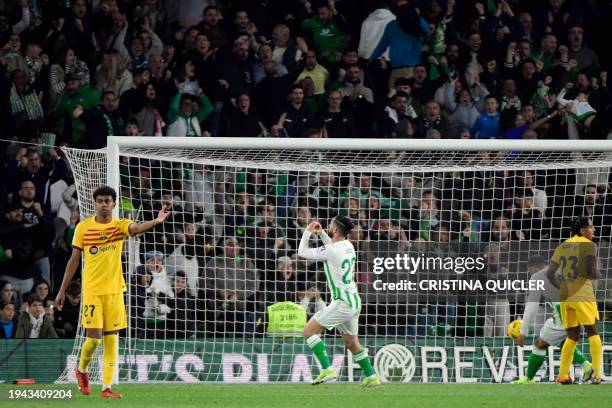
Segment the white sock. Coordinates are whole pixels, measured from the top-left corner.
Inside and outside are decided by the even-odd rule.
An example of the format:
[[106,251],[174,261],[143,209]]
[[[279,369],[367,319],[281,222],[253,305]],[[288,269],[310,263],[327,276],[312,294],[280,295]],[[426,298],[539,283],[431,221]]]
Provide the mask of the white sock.
[[109,389],[109,390],[111,389],[111,385],[109,384],[103,384],[102,390]]
[[77,368],[78,372],[83,374],[84,373],[88,372],[86,371],[81,370],[78,366]]

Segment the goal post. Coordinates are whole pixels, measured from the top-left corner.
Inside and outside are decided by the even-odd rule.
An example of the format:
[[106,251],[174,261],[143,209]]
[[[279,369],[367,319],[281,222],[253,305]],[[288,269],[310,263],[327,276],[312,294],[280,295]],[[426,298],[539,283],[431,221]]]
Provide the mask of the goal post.
[[509,140],[487,139],[343,139],[317,138],[225,138],[221,137],[207,138],[179,137],[145,137],[113,136],[108,138],[108,149],[118,151],[122,148],[175,148],[241,150],[296,150],[383,151],[401,150],[406,151],[480,151],[484,150],[497,151],[506,151],[511,150],[531,152],[604,152],[612,149],[612,141],[602,140]]
[[[609,185],[612,141],[564,140],[433,140],[109,137],[107,149],[96,151],[64,149],[75,177],[82,218],[94,215],[93,190],[103,183],[112,186],[119,196],[114,215],[141,221],[153,218],[164,204],[173,207],[169,220],[154,231],[126,240],[124,265],[129,328],[120,338],[119,382],[306,382],[315,376],[318,365],[299,335],[300,324],[330,301],[323,265],[298,259],[296,246],[308,221],[319,220],[325,227],[335,214],[349,215],[356,225],[349,238],[357,249],[358,261],[353,275],[362,299],[359,334],[384,382],[505,382],[523,374],[530,347],[519,348],[504,334],[508,323],[522,316],[529,277],[536,261],[547,263],[553,249],[568,236],[571,217],[586,214],[594,220],[603,276],[596,286],[605,356],[604,378],[612,380],[609,362],[612,355],[612,327],[606,320],[612,303],[611,280],[607,279],[612,222],[612,197]],[[334,330],[324,337],[341,382],[358,381],[362,374]],[[85,335],[81,328],[60,383],[74,381],[72,371]],[[551,349],[539,378],[551,381],[559,361],[558,350]],[[529,345],[552,310],[542,302],[539,316],[530,332]],[[90,371],[93,382],[101,380],[101,353],[100,349]],[[466,259],[482,263],[482,269],[468,267]],[[579,347],[587,351],[589,342],[582,339]]]

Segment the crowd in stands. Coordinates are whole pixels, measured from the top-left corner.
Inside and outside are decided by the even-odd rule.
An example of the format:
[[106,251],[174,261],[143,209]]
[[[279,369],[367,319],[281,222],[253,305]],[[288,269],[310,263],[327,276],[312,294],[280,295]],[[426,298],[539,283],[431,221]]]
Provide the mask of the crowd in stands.
[[[107,136],[261,137],[531,139],[606,139],[612,124],[607,72],[612,57],[605,41],[611,37],[612,6],[608,1],[550,0],[388,0],[260,0],[256,1],[174,0],[4,0],[0,5],[0,216],[1,337],[72,337],[77,327],[80,287],[74,283],[65,310],[56,311],[51,300],[61,281],[79,214],[74,177],[60,146],[88,149],[105,148]],[[557,240],[566,236],[569,217],[584,214],[592,216],[600,237],[610,239],[611,191],[607,172],[586,180],[572,170],[439,173],[413,175],[272,172],[144,161],[126,161],[122,170],[122,214],[139,219],[152,219],[163,205],[172,207],[171,220],[143,237],[129,292],[136,336],[189,336],[197,333],[258,332],[265,305],[290,299],[314,313],[327,302],[324,274],[314,265],[297,260],[296,249],[304,227],[315,218],[325,223],[338,212],[346,213],[358,223],[350,238],[365,253],[371,243],[394,242],[401,251],[442,251],[443,243],[483,243],[478,252],[503,254],[509,242]],[[431,316],[443,315],[448,325],[457,325],[469,312],[456,305],[405,308],[364,302],[364,317],[375,316],[368,328],[380,334],[383,327],[404,328],[398,334],[428,334]],[[504,322],[477,322],[484,330],[471,335],[495,335],[516,309],[505,304],[490,312],[478,309],[474,314],[504,316]],[[366,293],[372,282],[364,262],[358,268],[358,278]],[[489,163],[493,158],[484,153],[473,156],[475,162]],[[499,274],[506,267],[490,266]]]

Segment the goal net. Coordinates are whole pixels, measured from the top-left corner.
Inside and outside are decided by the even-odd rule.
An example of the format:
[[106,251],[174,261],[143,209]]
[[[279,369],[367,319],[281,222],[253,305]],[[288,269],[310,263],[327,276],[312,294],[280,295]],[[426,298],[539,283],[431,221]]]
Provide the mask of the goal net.
[[[121,382],[307,382],[318,374],[318,365],[300,335],[305,321],[331,301],[323,264],[298,258],[297,247],[307,223],[317,219],[325,228],[338,213],[349,216],[356,225],[349,237],[358,254],[354,272],[346,275],[357,283],[362,303],[358,334],[384,382],[504,382],[524,374],[533,339],[553,310],[543,301],[524,348],[518,347],[506,335],[507,324],[522,317],[530,275],[547,266],[552,252],[562,240],[569,238],[572,216],[587,215],[594,221],[603,277],[596,286],[604,353],[604,379],[611,375],[612,328],[606,320],[612,299],[607,273],[612,216],[609,180],[612,155],[608,142],[570,141],[563,145],[538,141],[424,141],[135,138],[112,138],[106,151],[65,150],[77,184],[82,218],[94,214],[93,190],[105,182],[118,190],[117,216],[138,221],[152,220],[164,205],[173,209],[168,221],[152,231],[125,241],[124,266],[129,328],[121,333],[117,378]],[[359,381],[362,374],[336,331],[328,331],[323,339],[341,382]],[[553,380],[559,363],[559,348],[551,347],[538,377],[543,381]],[[59,382],[74,381],[73,372],[84,336],[82,329]],[[90,370],[92,381],[101,380],[101,349]],[[579,347],[588,352],[588,341],[582,337]]]

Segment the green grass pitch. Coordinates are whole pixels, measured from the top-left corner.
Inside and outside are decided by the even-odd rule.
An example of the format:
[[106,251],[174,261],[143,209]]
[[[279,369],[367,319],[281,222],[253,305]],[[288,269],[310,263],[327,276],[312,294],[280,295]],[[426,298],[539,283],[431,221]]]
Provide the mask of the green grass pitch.
[[[71,400],[57,401],[12,401],[8,399],[8,389],[26,389],[28,386],[0,385],[0,407],[53,407],[136,407],[148,408],[229,407],[267,408],[304,407],[352,407],[384,408],[399,407],[451,407],[455,408],[500,407],[561,407],[604,406],[609,403],[612,389],[609,385],[580,385],[564,386],[549,384],[539,384],[527,386],[504,384],[489,385],[425,384],[386,384],[374,389],[362,389],[356,384],[329,384],[317,386],[303,385],[228,385],[207,384],[177,385],[163,384],[119,385],[113,388],[124,395],[123,400],[101,400],[99,396],[100,386],[94,385],[91,396],[81,396],[75,386],[71,386],[76,397]],[[67,389],[67,386],[40,385],[33,387]]]

